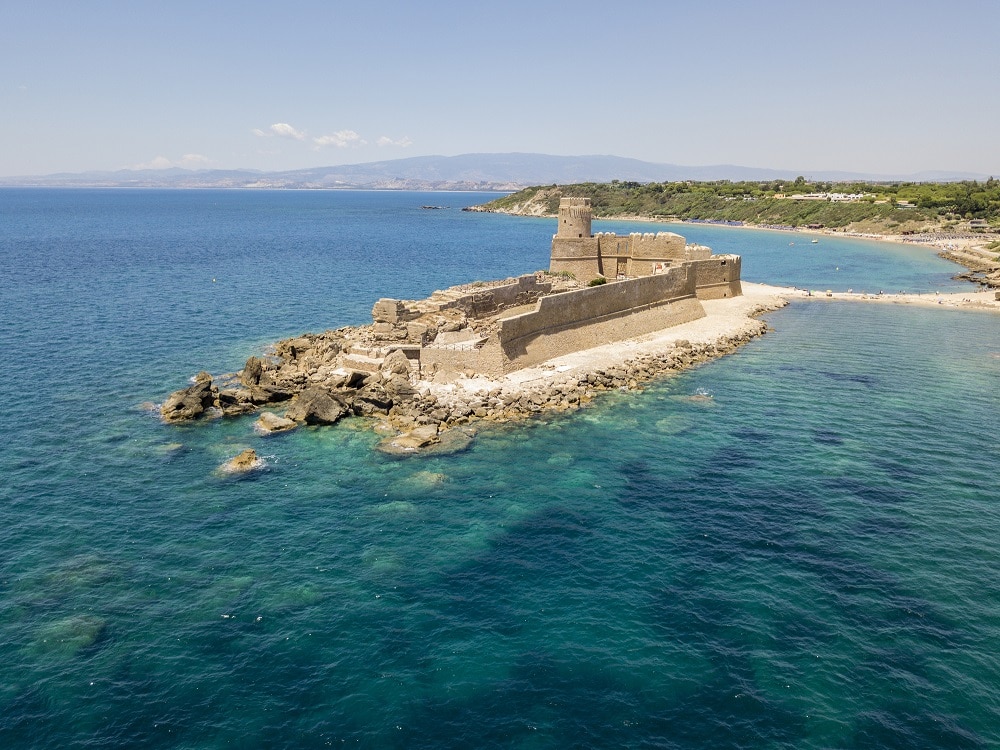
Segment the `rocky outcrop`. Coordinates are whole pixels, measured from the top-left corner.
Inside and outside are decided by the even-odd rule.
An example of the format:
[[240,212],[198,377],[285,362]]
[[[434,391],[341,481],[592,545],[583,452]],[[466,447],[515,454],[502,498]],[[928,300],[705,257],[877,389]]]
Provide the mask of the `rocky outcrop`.
[[270,434],[289,431],[296,428],[298,425],[297,421],[276,414],[272,412],[263,412],[254,424],[255,429],[264,434]]
[[161,417],[168,422],[177,422],[193,419],[201,415],[208,409],[217,405],[218,390],[214,388],[211,376],[206,373],[199,373],[196,377],[196,382],[187,388],[176,391],[167,398],[160,409]]
[[[609,366],[574,367],[571,371],[541,366],[542,375],[530,379],[490,379],[468,367],[443,381],[431,367],[422,372],[413,354],[420,348],[406,337],[420,338],[496,324],[494,319],[472,319],[454,305],[457,300],[470,309],[480,303],[463,297],[453,299],[441,297],[419,321],[401,319],[417,314],[419,305],[382,299],[376,306],[374,317],[383,319],[369,326],[345,328],[283,340],[265,357],[250,357],[241,372],[217,378],[223,387],[217,389],[208,373],[199,374],[194,384],[171,395],[160,410],[166,422],[197,418],[214,409],[226,416],[257,411],[261,406],[288,403],[283,416],[266,411],[254,425],[266,435],[300,425],[331,425],[349,416],[373,418],[388,437],[379,447],[391,453],[462,450],[470,438],[468,425],[480,422],[510,422],[546,412],[581,408],[603,391],[635,389],[648,381],[727,354],[766,330],[765,323],[748,317],[730,327],[730,333],[708,342],[673,341],[654,353],[638,354]],[[784,303],[754,309],[754,315]],[[467,346],[464,339],[457,344],[446,342],[444,346]]]
[[287,410],[285,415],[287,419],[312,425],[329,425],[334,424],[351,411],[342,401],[323,388],[317,387],[312,387],[304,390],[299,394],[295,401]]

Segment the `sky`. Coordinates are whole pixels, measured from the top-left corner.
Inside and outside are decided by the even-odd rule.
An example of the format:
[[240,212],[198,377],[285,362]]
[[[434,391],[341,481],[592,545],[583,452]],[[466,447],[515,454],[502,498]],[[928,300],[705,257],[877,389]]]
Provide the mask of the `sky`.
[[911,174],[929,169],[1000,175],[1000,0],[899,0],[815,2],[808,0],[619,0],[562,2],[384,1],[126,0],[6,0],[0,4],[0,176],[144,168],[285,170],[432,155],[520,152],[572,155],[606,154],[690,166],[730,164],[798,171],[841,170],[879,174]]

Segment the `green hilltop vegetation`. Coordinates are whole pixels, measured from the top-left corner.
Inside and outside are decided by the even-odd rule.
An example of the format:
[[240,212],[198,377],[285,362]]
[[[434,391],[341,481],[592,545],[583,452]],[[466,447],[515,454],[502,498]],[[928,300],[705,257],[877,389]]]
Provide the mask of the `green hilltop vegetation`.
[[527,188],[484,205],[485,210],[535,215],[556,215],[561,196],[590,197],[595,218],[640,217],[748,223],[756,225],[801,227],[818,226],[832,229],[893,234],[946,230],[966,231],[985,222],[987,231],[1000,231],[1000,180],[927,183],[810,182],[799,176],[793,181],[737,182],[726,181],[643,183],[621,181]]

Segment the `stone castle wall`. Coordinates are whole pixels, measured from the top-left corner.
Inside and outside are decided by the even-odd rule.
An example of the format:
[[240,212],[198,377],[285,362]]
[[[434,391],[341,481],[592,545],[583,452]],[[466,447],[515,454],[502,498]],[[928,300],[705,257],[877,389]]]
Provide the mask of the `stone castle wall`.
[[633,233],[628,236],[629,248],[629,253],[634,260],[663,260],[668,259],[685,260],[685,239],[680,235],[670,232],[659,232],[657,233]]
[[501,320],[498,342],[503,354],[503,368],[506,372],[538,364],[554,357],[642,335],[703,317],[705,313],[696,295],[695,278],[691,268],[676,267],[663,274],[617,282],[542,298],[534,311]]
[[661,274],[674,266],[689,265],[693,268],[699,298],[709,299],[742,295],[740,280],[741,267],[739,255],[714,256],[708,247],[686,243],[683,237],[672,232],[634,233],[622,237],[614,233],[581,234],[584,228],[590,226],[590,200],[586,198],[562,198],[560,202],[558,230],[551,243],[550,272],[569,272],[577,279],[586,283],[601,276],[607,279],[632,278]]
[[372,314],[374,323],[400,324],[415,320],[432,309],[438,311],[452,309],[460,310],[470,317],[479,318],[495,314],[509,308],[531,303],[551,292],[552,283],[540,274],[526,274],[518,277],[483,285],[471,284],[451,288],[437,292],[425,300],[413,301],[384,298],[377,301],[373,307]]
[[737,255],[714,255],[709,258],[691,261],[690,264],[695,270],[697,281],[697,298],[704,300],[726,298],[742,295],[741,279],[741,257]]
[[[426,377],[474,372],[493,378],[570,353],[655,332],[705,316],[701,301],[741,295],[741,258],[735,255],[713,255],[708,247],[686,243],[683,237],[671,232],[635,233],[625,236],[609,233],[590,234],[591,212],[589,199],[565,198],[561,200],[558,231],[552,240],[551,272],[569,272],[582,282],[602,276],[612,281],[607,284],[553,294],[553,282],[543,274],[531,274],[488,284],[471,284],[435,292],[430,298],[418,301],[379,300],[373,309],[374,331],[379,341],[393,348],[405,348]],[[471,321],[487,322],[487,326],[462,323],[463,328],[444,328],[431,343],[427,339],[428,326],[414,322],[423,315],[441,313],[447,321],[449,310],[459,311]],[[532,311],[513,314],[533,303]]]

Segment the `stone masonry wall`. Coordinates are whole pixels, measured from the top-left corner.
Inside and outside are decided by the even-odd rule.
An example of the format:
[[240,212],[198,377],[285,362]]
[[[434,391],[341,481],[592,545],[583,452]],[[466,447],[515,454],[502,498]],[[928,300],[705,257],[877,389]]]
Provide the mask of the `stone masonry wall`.
[[685,239],[680,235],[670,232],[659,232],[657,233],[634,233],[628,236],[631,247],[631,258],[639,260],[685,260]]
[[501,320],[498,340],[504,356],[504,371],[510,371],[538,364],[554,357],[649,333],[703,317],[705,313],[695,294],[695,278],[692,268],[675,267],[662,274],[623,281],[541,298],[536,311]]
[[742,295],[741,278],[741,257],[737,255],[716,255],[706,259],[691,261],[690,265],[694,268],[696,278],[698,298],[703,300],[733,297]]

